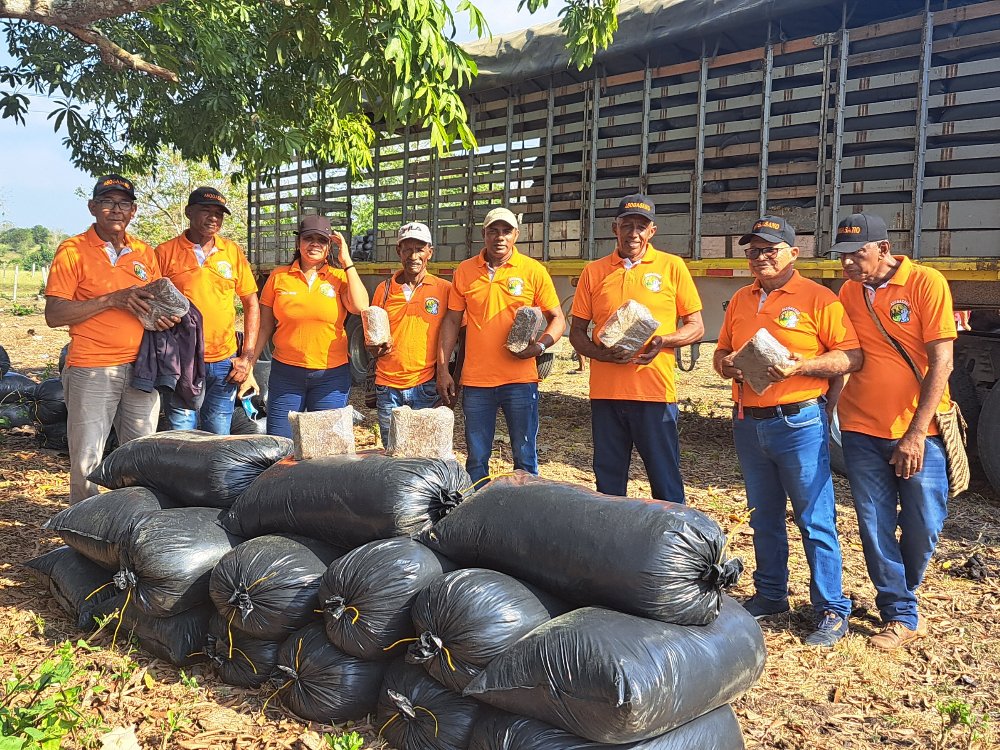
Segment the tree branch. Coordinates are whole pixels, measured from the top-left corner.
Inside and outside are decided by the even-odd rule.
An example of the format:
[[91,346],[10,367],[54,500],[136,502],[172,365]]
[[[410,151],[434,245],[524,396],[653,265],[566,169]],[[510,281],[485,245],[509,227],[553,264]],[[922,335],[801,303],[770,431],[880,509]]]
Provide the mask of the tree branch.
[[96,46],[100,52],[102,62],[115,70],[121,70],[127,68],[148,74],[175,83],[179,81],[177,74],[170,70],[145,61],[141,56],[127,51],[109,39],[98,32],[88,28],[74,26],[66,24],[59,27],[86,43]]

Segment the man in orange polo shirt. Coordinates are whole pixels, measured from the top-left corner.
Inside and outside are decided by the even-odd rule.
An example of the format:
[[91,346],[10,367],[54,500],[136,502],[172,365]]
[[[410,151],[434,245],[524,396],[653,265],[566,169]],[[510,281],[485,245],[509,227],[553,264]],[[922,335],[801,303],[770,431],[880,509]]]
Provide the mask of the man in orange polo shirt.
[[[926,622],[919,616],[916,593],[931,558],[947,513],[948,485],[945,451],[934,422],[934,412],[950,409],[948,381],[953,364],[953,342],[957,335],[949,286],[940,272],[892,253],[885,222],[876,215],[860,213],[841,221],[831,253],[838,253],[847,279],[839,296],[857,330],[864,356],[864,366],[849,378],[837,404],[846,468],[852,491],[868,572],[877,592],[876,600],[885,628],[869,640],[877,648],[896,649],[927,633]],[[907,362],[886,338],[873,318],[902,347],[924,377],[921,384]]]
[[[175,398],[171,398],[166,414],[172,428],[182,430],[202,429],[220,435],[229,435],[238,387],[252,372],[251,356],[255,348],[260,319],[256,285],[251,268],[241,248],[234,242],[219,235],[226,215],[231,214],[224,196],[212,187],[199,187],[190,194],[185,211],[190,226],[182,234],[155,248],[161,272],[202,312],[206,374],[203,405],[198,412],[185,407]],[[236,317],[235,300],[238,296],[242,303],[244,314],[242,350],[237,357]]]
[[[794,229],[781,217],[764,216],[741,238],[755,282],[737,291],[727,308],[713,361],[718,374],[734,380],[734,440],[745,482],[756,561],[754,574],[755,594],[743,606],[757,618],[788,611],[788,542],[786,524],[786,496],[791,502],[795,523],[799,527],[810,574],[810,600],[818,620],[816,629],[805,638],[806,645],[830,647],[847,634],[851,603],[842,590],[842,558],[836,527],[835,502],[830,464],[826,399],[830,379],[858,369],[863,358],[854,329],[834,292],[800,275],[793,266],[798,255]],[[759,395],[743,382],[742,372],[733,366],[733,356],[762,328],[792,352],[794,364],[785,369],[769,368],[770,385]]]
[[397,241],[397,252],[401,265],[401,270],[375,288],[371,303],[386,310],[390,323],[391,344],[368,349],[377,359],[375,380],[378,417],[382,442],[387,449],[392,410],[396,407],[407,406],[413,409],[433,408],[441,402],[436,383],[436,365],[439,334],[442,322],[447,314],[451,283],[428,273],[427,268],[434,251],[430,229],[424,223],[410,222],[400,228]]
[[[636,194],[622,198],[612,229],[617,238],[616,251],[585,266],[577,286],[572,310],[571,343],[581,356],[591,358],[590,390],[594,452],[593,464],[598,492],[626,496],[633,444],[638,450],[648,473],[653,497],[683,504],[685,495],[679,463],[676,396],[674,382],[674,348],[699,341],[705,332],[701,317],[702,304],[686,265],[676,256],[656,250],[650,243],[656,230],[654,205],[647,196]],[[604,347],[595,337],[608,318],[627,300],[635,300],[647,307],[660,325],[639,355]],[[593,339],[586,333],[592,320],[595,326]]]
[[[497,410],[502,409],[506,420],[515,468],[538,474],[536,443],[538,428],[538,376],[535,358],[554,345],[564,333],[565,321],[551,277],[541,263],[520,253],[515,246],[519,234],[517,217],[506,208],[494,208],[486,215],[482,231],[485,248],[475,256],[462,262],[455,271],[446,317],[441,329],[437,365],[437,389],[445,403],[452,404],[456,398],[456,387],[448,368],[464,316],[467,324],[462,382],[467,454],[466,467],[473,481],[479,482],[489,475],[488,465],[493,446]],[[547,327],[534,343],[515,356],[505,346],[517,309],[525,306],[540,307],[547,321]]]
[[[135,194],[132,182],[118,175],[107,175],[98,180],[87,206],[95,221],[90,229],[61,243],[53,259],[46,287],[45,319],[50,327],[68,326],[71,340],[62,379],[68,412],[67,429],[70,457],[70,503],[75,503],[99,492],[98,486],[87,481],[87,476],[99,465],[110,429],[114,426],[120,443],[155,432],[159,408],[159,394],[140,391],[129,384],[144,330],[136,315],[149,313],[148,301],[153,296],[141,288],[161,276],[153,248],[125,231],[136,212]],[[156,322],[160,331],[173,326],[179,319],[162,317]]]

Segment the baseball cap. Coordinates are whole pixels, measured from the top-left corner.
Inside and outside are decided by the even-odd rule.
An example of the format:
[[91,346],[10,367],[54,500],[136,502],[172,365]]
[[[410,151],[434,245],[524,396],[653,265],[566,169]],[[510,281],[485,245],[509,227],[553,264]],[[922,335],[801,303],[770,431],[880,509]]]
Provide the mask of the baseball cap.
[[642,194],[630,194],[621,199],[615,218],[630,214],[643,216],[651,221],[655,221],[655,206],[651,200],[646,196]]
[[835,243],[830,249],[829,253],[850,253],[855,252],[869,242],[888,241],[888,235],[886,223],[882,218],[876,215],[863,213],[857,213],[849,216],[838,224]]
[[331,224],[328,218],[320,215],[309,215],[300,218],[298,229],[295,234],[300,235],[308,233],[316,233],[328,239],[332,236]]
[[397,244],[403,240],[413,238],[421,241],[427,244],[433,244],[432,236],[430,230],[425,224],[418,222],[410,222],[400,227],[398,233]]
[[110,174],[99,178],[93,190],[92,197],[96,198],[109,192],[116,191],[122,192],[128,195],[130,199],[134,200],[136,198],[133,181],[116,174]]
[[485,228],[498,221],[502,221],[507,223],[514,228],[518,228],[518,220],[514,213],[505,208],[499,207],[489,211],[484,219],[483,226]]
[[782,217],[774,216],[761,216],[750,231],[740,238],[738,244],[745,245],[749,243],[754,236],[765,240],[775,242],[784,242],[790,246],[796,246],[795,229]]
[[212,205],[221,207],[228,214],[232,214],[227,205],[227,200],[219,191],[212,187],[204,186],[196,189],[190,194],[187,204],[188,206],[197,205]]

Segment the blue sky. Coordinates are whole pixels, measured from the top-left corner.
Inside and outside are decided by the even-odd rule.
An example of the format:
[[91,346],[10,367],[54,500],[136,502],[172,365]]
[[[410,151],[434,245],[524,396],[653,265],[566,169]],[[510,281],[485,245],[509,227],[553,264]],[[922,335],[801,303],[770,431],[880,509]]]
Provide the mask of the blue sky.
[[[76,232],[89,222],[85,204],[73,194],[77,188],[91,189],[94,179],[72,166],[67,149],[62,145],[62,136],[53,132],[52,123],[45,119],[51,108],[45,99],[34,99],[26,126],[16,125],[9,119],[0,120],[0,223],[8,222],[17,226],[31,226],[39,224],[69,232]],[[559,0],[550,0],[550,7],[533,14],[516,11],[518,0],[478,0],[477,5],[484,14],[494,35],[556,20]],[[472,34],[460,27],[457,39],[464,42]],[[0,62],[8,63],[10,59],[4,51],[0,56]]]

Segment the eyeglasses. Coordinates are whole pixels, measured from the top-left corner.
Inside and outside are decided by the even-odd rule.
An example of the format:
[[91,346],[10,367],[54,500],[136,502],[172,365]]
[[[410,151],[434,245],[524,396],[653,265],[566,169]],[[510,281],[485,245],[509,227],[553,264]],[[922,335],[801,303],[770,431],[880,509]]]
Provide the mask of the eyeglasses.
[[135,202],[131,200],[115,201],[110,199],[103,199],[95,201],[100,208],[106,211],[110,211],[116,208],[123,211],[128,211],[132,209],[135,204]]
[[748,248],[744,251],[747,258],[752,260],[756,260],[762,257],[769,259],[773,258],[783,249],[788,246],[782,244],[763,248]]

